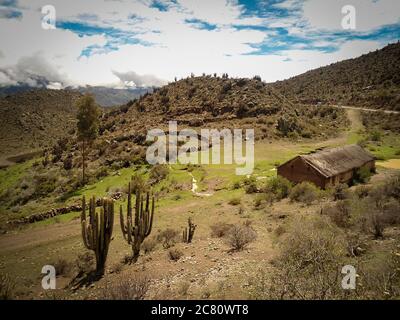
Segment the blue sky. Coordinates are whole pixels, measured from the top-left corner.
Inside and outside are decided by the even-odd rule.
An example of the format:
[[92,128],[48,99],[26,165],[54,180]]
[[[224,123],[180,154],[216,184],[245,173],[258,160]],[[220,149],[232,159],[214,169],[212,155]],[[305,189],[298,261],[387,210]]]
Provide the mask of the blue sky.
[[[317,67],[341,60],[355,57],[399,40],[400,30],[400,1],[396,0],[267,0],[261,1],[239,0],[98,0],[72,1],[56,0],[51,1],[56,11],[56,30],[42,30],[41,25],[41,8],[50,2],[43,0],[0,0],[0,85],[34,82],[35,76],[46,77],[53,86],[76,85],[106,85],[118,87],[159,84],[194,73],[226,73],[235,77],[251,77],[258,73],[267,82],[284,79]],[[342,21],[346,14],[341,9],[349,3],[355,8],[355,30],[343,30]],[[31,68],[23,68],[27,62],[31,62]]]

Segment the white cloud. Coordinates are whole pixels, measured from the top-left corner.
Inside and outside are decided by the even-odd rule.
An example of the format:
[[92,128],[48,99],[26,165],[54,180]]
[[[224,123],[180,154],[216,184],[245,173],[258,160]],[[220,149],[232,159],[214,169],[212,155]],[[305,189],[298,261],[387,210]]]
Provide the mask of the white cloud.
[[141,87],[160,86],[164,85],[168,82],[162,80],[158,78],[153,75],[140,75],[133,71],[124,72],[112,71],[113,74],[119,78],[123,87]]
[[[0,39],[1,43],[0,68],[11,70],[19,77],[12,77],[7,73],[0,73],[0,84],[13,83],[23,76],[21,62],[37,57],[31,63],[34,67],[26,78],[31,82],[38,77],[47,77],[55,88],[61,83],[69,85],[109,85],[122,86],[136,84],[158,83],[159,79],[171,80],[175,77],[185,77],[192,72],[196,74],[228,72],[231,76],[250,77],[257,74],[267,81],[283,79],[322,65],[357,56],[383,46],[380,42],[358,41],[339,43],[341,49],[334,53],[306,50],[305,45],[298,43],[289,50],[276,54],[252,55],[257,44],[276,45],[282,38],[275,38],[275,31],[260,31],[252,29],[236,29],[232,25],[248,25],[286,28],[290,34],[306,37],[312,31],[337,29],[340,25],[342,0],[334,1],[309,0],[302,6],[302,1],[288,0],[273,6],[281,9],[302,8],[295,15],[280,19],[274,18],[266,20],[255,16],[243,16],[244,8],[235,1],[215,0],[179,0],[165,12],[149,6],[150,0],[131,1],[125,0],[102,0],[80,1],[51,0],[56,9],[57,20],[74,21],[114,29],[133,34],[141,43],[119,45],[116,51],[93,50],[96,54],[81,56],[82,50],[94,45],[101,48],[110,40],[119,40],[105,34],[80,37],[69,30],[42,30],[40,6],[48,4],[48,0],[20,0],[20,6],[23,16],[19,19],[0,19]],[[366,30],[397,21],[400,1],[383,0],[375,2],[371,0],[353,0],[357,8],[357,17],[360,30]],[[184,21],[188,19],[197,19],[217,26],[212,30],[201,30]],[[313,45],[323,47],[331,43],[322,38]],[[370,15],[366,22],[362,15],[363,11]],[[303,27],[305,21],[308,25],[307,29]],[[38,57],[42,59],[41,65]]]
[[342,13],[342,8],[346,5],[351,5],[355,7],[356,11],[356,31],[363,32],[373,30],[384,25],[392,24],[400,22],[400,1],[396,0],[353,0],[351,1],[345,0],[325,1],[317,0],[308,0],[304,2],[303,13],[304,17],[309,23],[311,28],[321,30],[321,29],[330,30],[342,30],[341,23],[344,16]]

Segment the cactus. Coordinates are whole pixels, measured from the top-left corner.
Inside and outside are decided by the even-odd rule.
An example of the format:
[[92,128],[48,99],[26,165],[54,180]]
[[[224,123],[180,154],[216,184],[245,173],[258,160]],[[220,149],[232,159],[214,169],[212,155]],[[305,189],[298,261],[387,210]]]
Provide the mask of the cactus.
[[191,243],[193,238],[194,233],[197,226],[198,225],[193,224],[190,217],[188,219],[188,227],[183,230],[183,236],[182,234],[183,242],[186,243]]
[[146,200],[142,195],[140,189],[136,190],[135,215],[133,221],[132,212],[131,187],[131,183],[128,184],[128,198],[126,220],[124,216],[122,206],[120,206],[120,224],[124,239],[132,246],[133,255],[131,259],[131,263],[136,262],[139,256],[142,242],[150,235],[152,228],[154,212],[154,196],[152,197],[150,206],[150,193],[146,192]]
[[95,197],[91,198],[89,204],[89,219],[87,221],[85,196],[82,200],[81,224],[82,226],[82,236],[85,247],[94,252],[96,257],[96,274],[100,276],[104,274],[105,267],[109,246],[111,239],[113,230],[114,218],[114,203],[112,199],[102,199],[100,213],[96,212],[96,201]]

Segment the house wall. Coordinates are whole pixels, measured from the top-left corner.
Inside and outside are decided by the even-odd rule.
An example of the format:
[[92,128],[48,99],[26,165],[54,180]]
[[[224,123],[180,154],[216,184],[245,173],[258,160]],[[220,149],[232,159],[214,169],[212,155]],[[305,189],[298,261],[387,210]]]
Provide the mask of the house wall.
[[311,182],[320,187],[325,188],[327,181],[323,176],[311,166],[305,162],[299,157],[279,167],[278,168],[278,175],[284,177],[290,181],[294,183],[300,183],[304,181]]
[[[278,175],[284,177],[290,181],[294,183],[300,183],[306,181],[311,182],[323,189],[342,183],[346,183],[350,182],[353,178],[355,173],[359,168],[353,169],[348,171],[329,178],[326,178],[317,171],[312,167],[305,162],[299,157],[287,163],[278,168]],[[370,161],[362,166],[361,168],[365,167],[372,171],[376,170],[375,169],[375,161]]]

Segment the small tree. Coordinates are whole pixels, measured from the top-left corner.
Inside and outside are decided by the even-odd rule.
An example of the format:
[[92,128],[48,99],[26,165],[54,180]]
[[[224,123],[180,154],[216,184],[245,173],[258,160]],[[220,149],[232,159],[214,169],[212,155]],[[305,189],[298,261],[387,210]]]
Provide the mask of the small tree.
[[86,180],[85,170],[86,164],[86,155],[88,146],[95,140],[98,134],[99,122],[99,116],[100,112],[98,107],[92,95],[87,94],[79,99],[76,105],[78,109],[77,119],[78,139],[81,143],[82,161],[82,184],[85,184]]

